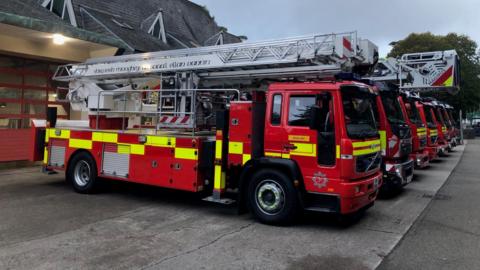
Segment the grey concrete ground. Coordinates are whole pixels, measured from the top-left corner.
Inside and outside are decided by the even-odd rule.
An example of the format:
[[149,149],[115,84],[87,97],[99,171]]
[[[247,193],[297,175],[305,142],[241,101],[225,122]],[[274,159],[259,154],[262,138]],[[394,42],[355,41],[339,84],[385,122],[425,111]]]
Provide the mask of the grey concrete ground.
[[480,169],[480,140],[472,140],[469,144],[460,162],[445,185],[395,250],[391,253],[378,269],[433,269],[437,270],[446,269],[480,269],[480,179],[479,175]]
[[63,180],[63,175],[48,176],[39,173],[37,168],[4,171],[0,172],[0,269],[220,269],[372,269],[378,266],[386,255],[390,253],[426,207],[456,165],[463,151],[463,147],[458,147],[455,152],[438,163],[434,163],[429,170],[418,171],[415,180],[396,198],[378,201],[359,222],[348,227],[340,226],[324,215],[308,214],[297,225],[289,227],[276,227],[259,224],[248,215],[237,215],[235,209],[208,204],[191,195],[143,186],[120,183],[114,184],[108,192],[96,195],[82,195],[74,193]]

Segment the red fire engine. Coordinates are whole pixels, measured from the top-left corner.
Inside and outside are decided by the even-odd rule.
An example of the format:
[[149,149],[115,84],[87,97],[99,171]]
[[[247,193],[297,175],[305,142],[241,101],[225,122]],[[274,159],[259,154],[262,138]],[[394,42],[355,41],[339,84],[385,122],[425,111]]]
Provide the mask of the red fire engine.
[[414,161],[417,168],[424,168],[428,166],[430,161],[429,157],[429,153],[426,149],[427,143],[427,129],[421,118],[419,110],[416,103],[422,99],[418,96],[411,92],[405,92],[399,97],[399,101],[401,105],[402,111],[407,123],[410,127],[412,135],[413,148],[410,157]]
[[446,149],[445,144],[440,143],[440,132],[438,131],[437,124],[434,113],[432,104],[424,99],[422,99],[422,102],[418,102],[417,105],[421,114],[422,120],[427,126],[427,145],[428,145],[427,149],[429,152],[430,160],[436,159],[438,156],[442,156],[446,154]]
[[444,91],[453,92],[458,91],[459,85],[458,71],[459,63],[457,53],[452,50],[443,51],[405,54],[399,58],[390,58],[382,60],[376,65],[374,70],[366,79],[380,90],[377,103],[378,116],[377,117],[382,146],[384,182],[381,190],[387,193],[400,189],[412,180],[414,163],[419,168],[427,167],[429,161],[428,154],[422,150],[425,143],[426,129],[418,118],[410,119],[411,113],[416,114],[416,107],[409,106],[407,111],[406,105],[412,105],[402,99],[402,95],[417,92]]
[[[376,46],[367,40],[357,39],[356,32],[295,38],[247,44],[236,44],[88,60],[85,64],[66,65],[58,69],[54,80],[69,82],[68,100],[74,109],[89,112],[89,122],[60,121],[56,123],[51,118],[45,136],[46,144],[43,157],[45,170],[65,170],[67,179],[78,193],[95,192],[101,179],[126,181],[207,194],[206,200],[228,204],[237,199],[240,206],[247,206],[260,221],[267,223],[282,223],[291,220],[301,209],[342,214],[357,212],[373,205],[382,181],[380,170],[380,142],[372,110],[375,94],[368,85],[352,81],[335,80],[334,76],[342,72],[368,70],[376,63],[378,55]],[[37,135],[42,126],[36,120]]]

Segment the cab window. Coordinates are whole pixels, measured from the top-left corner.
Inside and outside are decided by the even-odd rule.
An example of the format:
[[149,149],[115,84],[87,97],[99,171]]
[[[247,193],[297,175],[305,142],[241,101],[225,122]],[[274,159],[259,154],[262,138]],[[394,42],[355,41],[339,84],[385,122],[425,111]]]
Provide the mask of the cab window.
[[274,125],[280,125],[281,121],[281,117],[282,101],[282,95],[278,94],[275,94],[273,97],[273,103],[271,115],[271,124]]
[[305,126],[305,127],[309,126],[310,111],[312,107],[316,104],[316,97],[312,95],[310,96],[291,96],[290,99],[289,109],[288,122],[288,126]]

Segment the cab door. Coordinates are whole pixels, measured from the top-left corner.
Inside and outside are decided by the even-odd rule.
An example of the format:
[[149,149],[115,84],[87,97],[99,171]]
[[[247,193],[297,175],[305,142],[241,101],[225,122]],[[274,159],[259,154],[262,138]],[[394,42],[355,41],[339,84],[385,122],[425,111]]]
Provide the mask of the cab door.
[[333,191],[328,189],[329,183],[339,174],[336,170],[336,145],[338,145],[336,138],[335,123],[334,96],[329,92],[324,92],[320,94],[313,94],[310,92],[295,92],[286,94],[284,110],[286,110],[284,122],[285,132],[283,151],[287,157],[297,162],[304,178],[305,187],[307,191],[318,192],[329,192]]

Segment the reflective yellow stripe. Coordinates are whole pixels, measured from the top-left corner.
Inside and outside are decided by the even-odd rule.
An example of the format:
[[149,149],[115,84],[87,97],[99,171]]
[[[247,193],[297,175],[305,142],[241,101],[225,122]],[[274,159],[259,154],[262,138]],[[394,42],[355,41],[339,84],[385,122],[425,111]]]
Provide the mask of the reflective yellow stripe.
[[431,136],[435,136],[438,135],[438,131],[435,129],[430,129],[430,134]]
[[270,152],[265,152],[265,156],[268,157],[273,157],[289,159],[290,158],[290,154],[286,153]]
[[355,148],[365,147],[377,144],[381,145],[380,144],[380,140],[374,140],[370,141],[356,142],[351,143],[353,144],[351,145]]
[[44,149],[44,157],[43,162],[44,164],[48,164],[48,149],[46,146]]
[[120,154],[130,154],[130,146],[128,145],[124,145],[121,144],[117,145],[117,153]]
[[243,143],[241,142],[229,142],[229,147],[228,152],[231,154],[243,154]]
[[114,133],[109,133],[93,132],[92,135],[92,140],[97,142],[116,143],[118,142],[118,134]]
[[341,152],[340,145],[336,145],[336,157],[338,160],[341,156]]
[[222,159],[222,152],[223,142],[221,140],[217,140],[216,142],[215,157],[217,159]]
[[357,156],[369,154],[381,151],[381,148],[379,144],[378,146],[371,148],[364,149],[360,150],[354,150],[353,152],[353,156]]
[[45,133],[45,142],[48,143],[49,141],[49,132],[50,134],[49,129],[47,129]]
[[197,151],[196,149],[186,148],[175,148],[175,158],[184,159],[194,160],[198,160]]
[[225,187],[225,182],[226,176],[224,172],[222,172],[222,168],[221,165],[215,165],[214,180],[214,189],[219,190],[224,189]]
[[[356,156],[374,153],[382,150],[381,146],[382,144],[382,139],[378,140],[376,140],[361,142],[353,142],[352,145],[354,149],[353,148],[353,155]],[[382,136],[382,131],[379,131],[381,138]],[[355,149],[356,148],[367,148],[365,149]],[[385,141],[385,148],[386,146],[386,139]],[[385,134],[385,131],[383,131],[383,134]],[[365,147],[370,147],[368,148]]]
[[247,161],[248,162],[251,158],[251,155],[249,154],[243,154],[243,159],[242,160],[244,165]]
[[382,151],[386,151],[387,140],[386,137],[386,131],[382,130],[380,130],[379,133],[380,137],[380,141],[381,149]]
[[281,153],[271,152],[265,152],[265,156],[270,157],[281,157],[282,155]]
[[176,139],[172,137],[165,137],[151,136],[147,136],[147,140],[146,145],[154,146],[169,147],[175,147],[176,145]]
[[290,155],[303,156],[315,157],[316,155],[316,145],[314,144],[298,143],[294,143],[292,144],[296,146],[296,149],[290,151]]
[[145,147],[144,145],[132,144],[130,146],[130,153],[136,155],[145,155]]
[[70,130],[64,130],[54,129],[50,129],[49,132],[49,137],[51,138],[68,139],[70,138]]
[[427,129],[425,128],[417,128],[417,136],[422,137],[422,136],[426,136],[427,132]]
[[88,149],[92,149],[92,141],[88,140],[76,139],[70,139],[69,142],[69,147],[73,148]]

